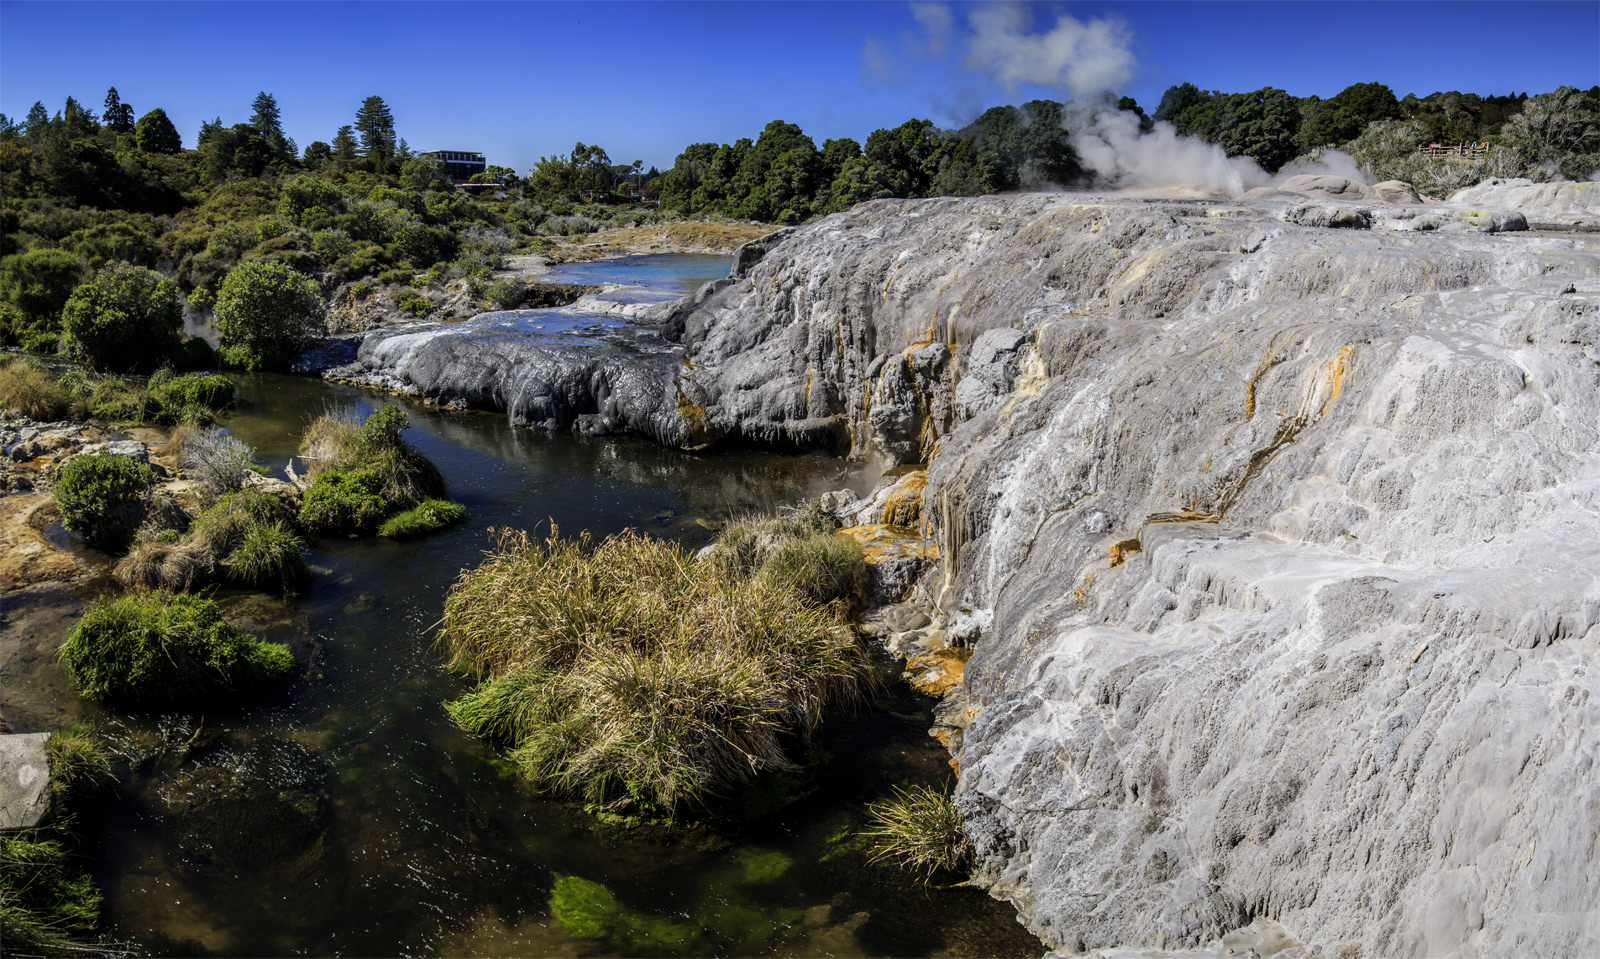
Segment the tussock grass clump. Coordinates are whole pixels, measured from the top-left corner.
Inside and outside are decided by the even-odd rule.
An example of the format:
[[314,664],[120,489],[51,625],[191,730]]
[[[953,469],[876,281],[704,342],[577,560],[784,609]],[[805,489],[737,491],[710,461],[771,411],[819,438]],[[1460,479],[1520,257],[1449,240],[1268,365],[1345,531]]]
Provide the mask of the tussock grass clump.
[[19,412],[31,419],[41,421],[57,420],[67,416],[71,410],[73,397],[43,365],[36,360],[25,357],[8,357],[0,360],[0,405]]
[[443,476],[433,463],[403,440],[400,434],[410,424],[398,406],[390,404],[376,410],[360,425],[338,413],[325,413],[310,424],[302,438],[301,450],[312,482],[304,496],[299,519],[308,531],[319,534],[373,534],[386,517],[448,495]]
[[148,590],[96,601],[71,633],[60,653],[64,668],[83,694],[95,699],[147,705],[180,704],[211,700],[288,675],[295,665],[287,646],[263,642],[226,622],[213,600],[162,590]]
[[51,775],[51,787],[58,795],[84,795],[98,791],[113,781],[110,760],[88,726],[79,722],[63,731],[54,733],[46,740],[45,747]]
[[73,955],[96,954],[97,950],[86,940],[94,933],[103,897],[83,868],[74,866],[67,848],[51,830],[26,830],[0,837],[0,942],[8,955]]
[[943,792],[927,786],[918,785],[907,788],[896,788],[893,797],[869,805],[869,812],[874,824],[865,834],[873,841],[873,862],[891,861],[910,871],[920,873],[926,883],[941,869],[959,869],[971,857],[971,844],[961,827],[960,817],[951,799]]
[[820,604],[777,577],[750,575],[725,563],[700,562],[681,548],[628,531],[594,546],[587,536],[565,541],[554,532],[542,542],[509,530],[500,532],[499,546],[479,568],[463,573],[446,600],[443,635],[455,666],[481,679],[480,687],[448,706],[462,727],[512,746],[511,757],[536,784],[559,794],[666,815],[769,770],[795,769],[786,747],[816,728],[828,703],[855,700],[865,681],[865,658],[840,602]]
[[186,591],[198,583],[225,579],[255,588],[273,589],[288,593],[301,590],[312,577],[301,540],[294,530],[294,513],[280,498],[265,489],[251,488],[227,494],[197,516],[181,538],[164,530],[141,536],[132,551],[112,569],[119,581],[129,586]]
[[380,536],[397,539],[408,539],[417,538],[447,527],[465,518],[466,510],[461,504],[445,500],[428,499],[411,509],[396,515],[383,522],[378,531]]
[[282,522],[259,523],[248,529],[222,562],[230,578],[252,587],[278,589],[284,592],[296,591],[309,582],[311,575],[300,538]]
[[859,545],[834,535],[837,523],[813,503],[791,513],[771,518],[747,518],[730,523],[712,549],[709,559],[741,574],[763,577],[794,588],[818,604],[841,601],[853,608],[865,599],[868,586],[867,572]]

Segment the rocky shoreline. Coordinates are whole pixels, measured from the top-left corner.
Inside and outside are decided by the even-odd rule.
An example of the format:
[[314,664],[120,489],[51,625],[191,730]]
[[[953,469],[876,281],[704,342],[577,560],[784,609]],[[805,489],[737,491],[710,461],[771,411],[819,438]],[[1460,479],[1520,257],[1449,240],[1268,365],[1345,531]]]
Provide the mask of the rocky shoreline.
[[[1581,954],[1600,950],[1596,899],[1595,730],[1600,728],[1600,679],[1589,668],[1600,643],[1600,245],[1580,228],[1593,207],[1569,210],[1570,232],[1539,232],[1570,187],[1499,184],[1463,203],[1426,203],[1323,179],[1242,201],[1059,195],[874,202],[768,239],[730,277],[656,321],[675,361],[621,424],[683,447],[742,442],[830,448],[922,474],[913,512],[893,475],[874,504],[834,503],[854,534],[917,555],[907,593],[917,608],[889,608],[879,631],[904,650],[961,665],[939,717],[961,772],[956,795],[979,854],[977,882],[1016,905],[1026,926],[1056,949],[1195,948],[1257,921],[1282,923],[1289,948],[1348,954]],[[1536,217],[1513,208],[1530,194],[1546,205]]]

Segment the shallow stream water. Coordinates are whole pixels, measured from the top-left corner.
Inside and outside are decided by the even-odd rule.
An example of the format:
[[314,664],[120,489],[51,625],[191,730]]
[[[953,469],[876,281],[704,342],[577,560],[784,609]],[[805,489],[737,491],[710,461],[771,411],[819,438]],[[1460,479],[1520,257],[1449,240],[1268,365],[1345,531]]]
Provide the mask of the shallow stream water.
[[[437,463],[470,516],[464,524],[416,543],[324,539],[313,546],[318,576],[307,594],[291,601],[228,589],[215,594],[232,619],[292,648],[303,669],[287,687],[223,713],[133,713],[99,707],[75,695],[52,655],[95,587],[42,593],[5,615],[6,642],[25,647],[6,667],[0,709],[15,732],[57,728],[83,717],[108,735],[130,773],[79,825],[94,838],[111,934],[156,955],[1037,955],[1042,947],[1017,926],[1012,909],[972,889],[929,889],[899,871],[868,864],[859,839],[866,804],[905,782],[947,783],[947,755],[927,736],[928,702],[891,685],[871,708],[831,719],[819,740],[821,763],[796,802],[717,830],[648,838],[608,830],[577,809],[536,797],[491,747],[456,728],[442,706],[469,684],[444,670],[434,631],[449,584],[492,545],[487,529],[501,527],[609,534],[630,526],[698,545],[721,517],[792,504],[853,481],[841,462],[824,457],[741,454],[699,457],[624,438],[595,439],[511,428],[502,415],[442,413],[409,404],[409,440]],[[239,375],[237,409],[223,420],[279,476],[307,420],[328,408],[364,414],[386,397],[304,378]],[[588,922],[554,921],[552,897]]]

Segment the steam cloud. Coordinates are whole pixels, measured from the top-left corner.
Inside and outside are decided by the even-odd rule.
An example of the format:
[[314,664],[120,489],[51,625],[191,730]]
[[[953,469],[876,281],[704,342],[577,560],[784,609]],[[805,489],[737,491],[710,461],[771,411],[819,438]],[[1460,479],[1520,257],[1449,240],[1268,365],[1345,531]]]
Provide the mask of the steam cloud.
[[1009,5],[979,6],[968,17],[972,32],[967,41],[966,67],[993,78],[1010,92],[1025,84],[1065,90],[1075,98],[1121,87],[1132,78],[1136,61],[1129,48],[1132,33],[1122,21],[1113,19],[1078,20],[1062,14],[1052,29],[1043,33],[1030,33],[1032,14],[1024,8]]
[[[923,33],[914,54],[939,60],[963,49],[965,69],[985,81],[1013,93],[1024,84],[1066,93],[1063,116],[1070,143],[1086,168],[1094,172],[1102,185],[1119,190],[1180,190],[1235,196],[1254,188],[1276,184],[1296,174],[1336,175],[1363,182],[1354,159],[1336,150],[1289,164],[1275,178],[1249,157],[1229,157],[1221,146],[1177,133],[1171,123],[1159,122],[1145,133],[1136,114],[1114,108],[1108,96],[1132,79],[1138,62],[1130,50],[1132,34],[1125,22],[1115,19],[1078,20],[1064,14],[1045,32],[1035,32],[1032,12],[1016,4],[979,5],[967,14],[964,26],[949,5],[936,2],[913,2],[912,15]],[[887,52],[873,39],[863,50],[863,62],[875,73],[888,74]]]

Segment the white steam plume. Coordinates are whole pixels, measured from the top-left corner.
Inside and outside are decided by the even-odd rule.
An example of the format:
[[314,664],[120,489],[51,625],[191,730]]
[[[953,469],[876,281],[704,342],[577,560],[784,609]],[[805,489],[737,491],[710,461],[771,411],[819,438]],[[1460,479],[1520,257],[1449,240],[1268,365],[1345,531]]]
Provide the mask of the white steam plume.
[[[966,39],[968,69],[989,76],[1010,92],[1025,84],[1067,90],[1072,97],[1085,96],[1119,88],[1131,79],[1136,62],[1129,48],[1131,33],[1126,24],[1116,19],[1092,19],[1082,22],[1064,14],[1050,31],[1032,34],[1032,14],[1024,7],[1006,4],[978,7],[967,16],[972,32]],[[918,20],[927,23],[919,13]]]
[[1221,147],[1193,137],[1179,136],[1172,124],[1159,121],[1149,133],[1141,132],[1139,116],[1131,112],[1069,102],[1062,117],[1069,134],[1069,141],[1083,163],[1113,189],[1182,189],[1236,196],[1250,189],[1268,184],[1272,178],[1249,157],[1228,157]]

